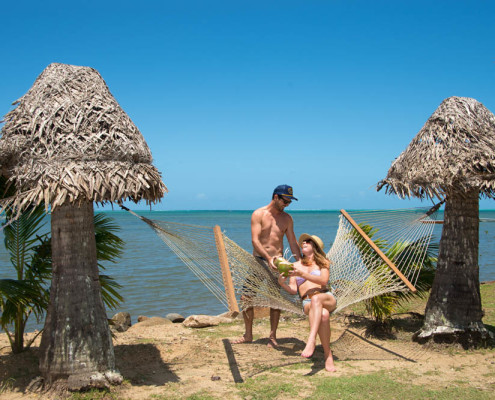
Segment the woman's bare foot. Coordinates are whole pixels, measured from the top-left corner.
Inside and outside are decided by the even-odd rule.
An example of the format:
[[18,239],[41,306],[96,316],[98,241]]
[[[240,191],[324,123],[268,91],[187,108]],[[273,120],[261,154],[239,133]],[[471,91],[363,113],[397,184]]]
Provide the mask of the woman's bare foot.
[[248,343],[252,343],[252,338],[253,337],[249,338],[245,335],[241,337],[242,338],[231,340],[231,344],[239,344]]
[[305,348],[301,354],[302,357],[308,358],[312,357],[313,354],[315,350],[316,345],[315,341],[310,341],[312,340],[308,341]]
[[274,349],[278,348],[278,341],[277,343],[276,338],[270,337],[268,343],[267,342],[267,347],[272,348],[276,348]]
[[325,355],[325,369],[330,372],[336,372],[337,370],[334,364],[334,362],[333,357],[331,353],[327,354],[329,355]]
[[334,364],[333,360],[326,359],[328,360],[325,363],[325,369],[330,372],[336,372],[337,370]]

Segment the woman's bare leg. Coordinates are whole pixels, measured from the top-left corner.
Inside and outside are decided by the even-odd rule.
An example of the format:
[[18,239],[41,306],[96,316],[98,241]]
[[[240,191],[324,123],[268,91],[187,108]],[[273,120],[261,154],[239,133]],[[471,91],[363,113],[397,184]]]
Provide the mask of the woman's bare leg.
[[335,372],[336,370],[333,359],[333,356],[330,347],[330,339],[331,335],[330,324],[330,314],[327,309],[323,309],[321,321],[318,333],[324,351],[325,367],[326,371]]
[[322,308],[323,308],[321,301],[318,300],[318,296],[313,296],[309,305],[309,310],[308,314],[309,318],[310,330],[309,336],[305,348],[301,354],[302,357],[308,358],[312,356],[314,352],[316,345],[316,337],[320,323],[321,317]]
[[324,308],[327,313],[333,311],[336,307],[336,302],[335,298],[331,295],[327,293],[324,293],[313,296],[309,305],[309,312],[308,312],[310,327],[310,331],[307,342],[306,347],[300,355],[307,358],[311,357],[314,352],[316,345],[316,336],[320,327],[322,315]]

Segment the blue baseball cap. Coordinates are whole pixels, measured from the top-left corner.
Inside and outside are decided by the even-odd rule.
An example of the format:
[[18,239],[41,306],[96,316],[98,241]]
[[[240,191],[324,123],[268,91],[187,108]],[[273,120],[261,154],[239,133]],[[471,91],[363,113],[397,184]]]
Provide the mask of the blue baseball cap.
[[286,199],[294,200],[298,201],[298,199],[293,196],[293,189],[291,186],[287,185],[278,185],[274,190],[273,195],[277,195],[282,196]]

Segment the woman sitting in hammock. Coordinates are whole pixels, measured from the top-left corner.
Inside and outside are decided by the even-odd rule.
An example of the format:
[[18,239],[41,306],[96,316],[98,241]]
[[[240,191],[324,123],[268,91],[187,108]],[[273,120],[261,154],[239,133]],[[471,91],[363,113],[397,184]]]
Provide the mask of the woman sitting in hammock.
[[335,298],[329,290],[327,286],[329,278],[329,269],[330,261],[327,259],[323,249],[323,243],[320,238],[314,235],[302,234],[298,242],[302,250],[303,258],[293,264],[293,270],[289,274],[289,284],[287,285],[285,277],[281,274],[278,279],[279,283],[285,290],[291,294],[299,294],[301,298],[303,310],[309,317],[310,331],[306,346],[301,355],[302,356],[308,358],[312,356],[316,346],[316,335],[318,334],[324,351],[325,363],[325,369],[331,372],[336,371],[330,347],[330,315],[335,309],[337,304]]

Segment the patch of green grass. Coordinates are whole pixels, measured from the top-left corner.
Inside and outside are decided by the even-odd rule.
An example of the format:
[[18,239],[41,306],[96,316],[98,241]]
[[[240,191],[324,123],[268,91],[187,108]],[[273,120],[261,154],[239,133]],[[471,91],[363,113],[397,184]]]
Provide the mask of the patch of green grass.
[[283,367],[285,369],[295,371],[303,369],[307,369],[313,364],[309,364],[309,362],[300,361],[302,362],[297,362],[293,364],[287,365]]
[[146,344],[150,343],[151,344],[155,344],[156,342],[156,340],[152,338],[141,338],[136,340],[135,343],[142,344]]
[[492,371],[487,373],[486,373],[481,376],[485,377],[495,377],[495,370]]
[[312,400],[317,399],[338,399],[355,400],[394,399],[409,400],[430,399],[447,400],[461,398],[464,400],[488,400],[493,398],[491,393],[486,392],[472,388],[451,387],[438,389],[428,389],[419,385],[403,384],[398,382],[390,377],[384,372],[365,375],[360,375],[347,378],[343,377],[339,378],[318,377],[314,379],[315,390],[310,397]]
[[422,373],[422,375],[427,376],[437,376],[441,374],[442,373],[438,370],[436,369],[434,370],[426,371]]
[[11,377],[0,383],[0,394],[1,394],[7,391],[11,391],[15,382],[15,379]]
[[180,397],[176,394],[172,394],[169,393],[165,394],[154,394],[149,397],[150,399],[155,400],[174,400],[179,398]]
[[219,398],[211,395],[206,391],[202,391],[200,392],[199,392],[187,397],[186,400],[214,400]]
[[[149,399],[154,400],[175,400],[179,399],[190,400],[215,400],[220,397],[210,394],[207,390],[202,390],[198,392],[188,396],[181,396],[176,390],[172,393],[168,392],[163,394],[155,394],[150,396]],[[228,396],[225,397],[228,398]]]
[[482,305],[484,312],[483,323],[493,332],[495,332],[495,282],[491,283],[485,283],[480,285],[480,289],[482,300]]
[[298,398],[298,386],[292,381],[280,381],[279,379],[269,378],[266,376],[259,376],[259,377],[248,379],[243,383],[238,385],[237,387],[242,398],[249,396],[253,400],[265,400],[274,399],[279,397],[294,398]]
[[71,400],[119,400],[118,395],[107,390],[100,390],[95,389],[85,392],[78,392],[72,393],[68,399]]
[[152,400],[173,400],[180,399],[181,397],[181,392],[183,388],[179,382],[179,384],[175,383],[166,383],[166,384],[162,386],[163,392],[160,394],[154,394],[150,395],[149,399]]
[[223,339],[231,337],[236,337],[242,335],[236,327],[231,324],[225,324],[220,326],[216,329],[196,329],[193,334],[197,337],[202,338]]

